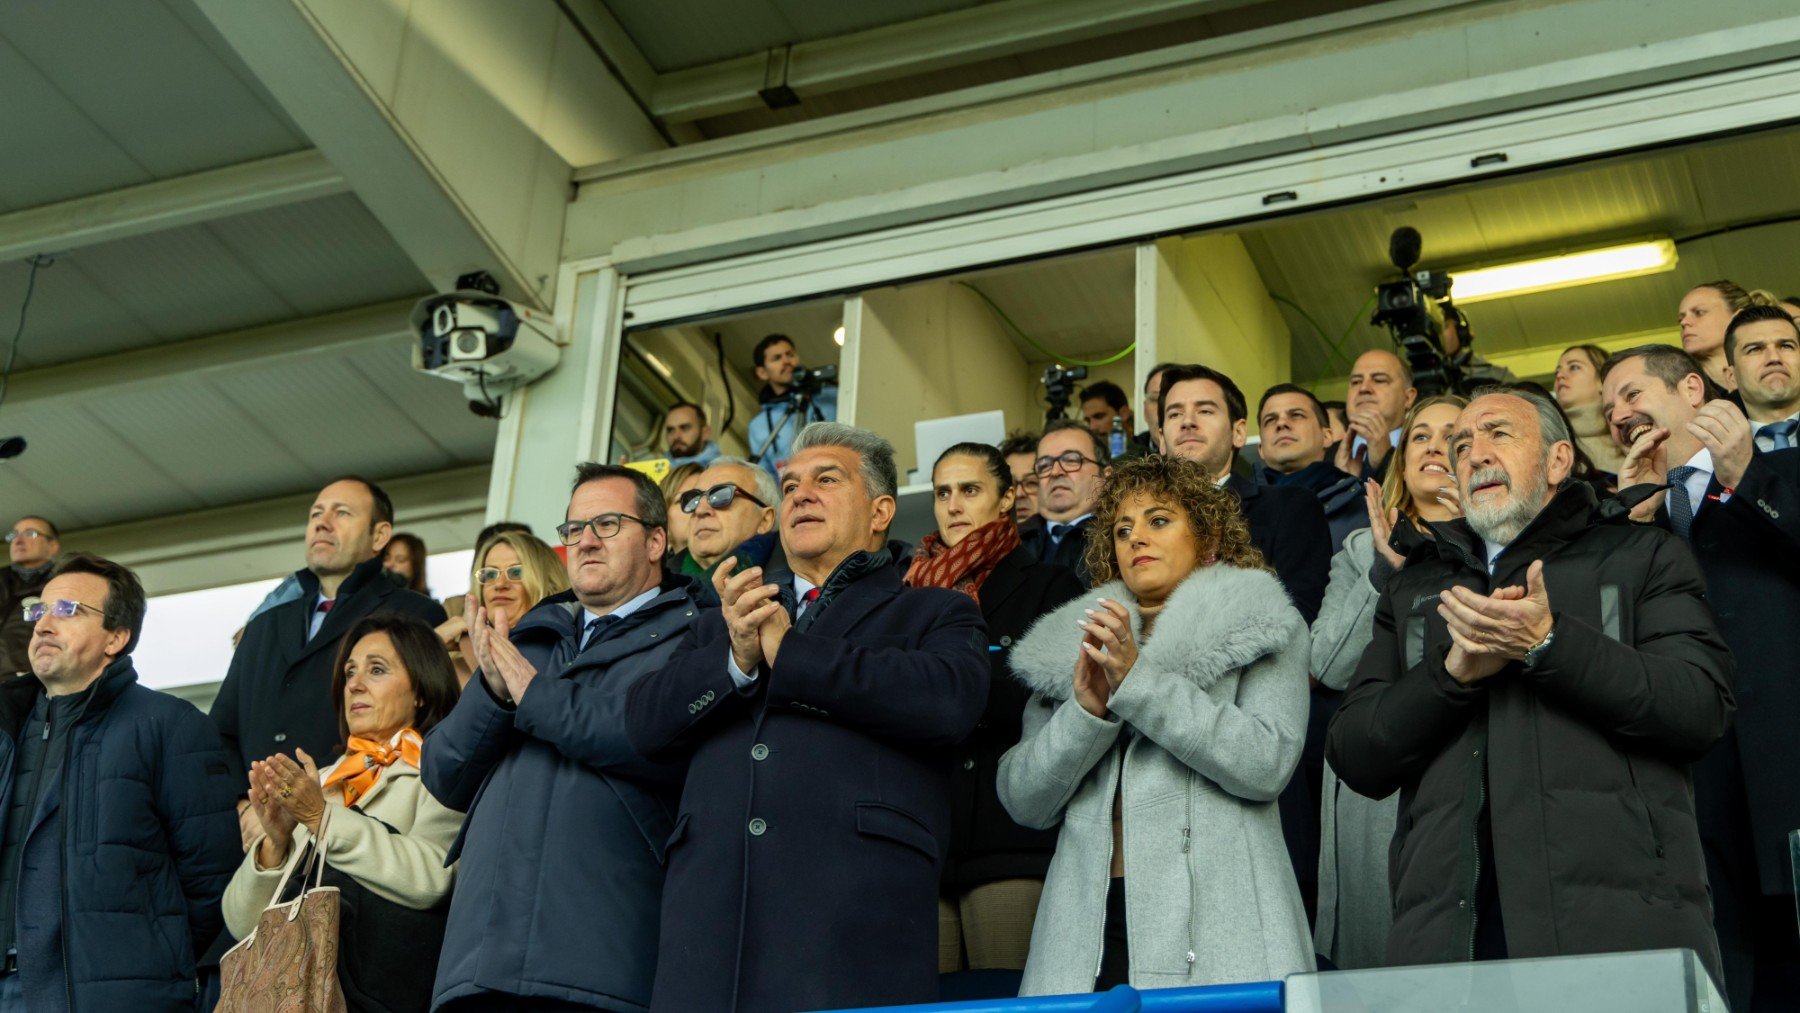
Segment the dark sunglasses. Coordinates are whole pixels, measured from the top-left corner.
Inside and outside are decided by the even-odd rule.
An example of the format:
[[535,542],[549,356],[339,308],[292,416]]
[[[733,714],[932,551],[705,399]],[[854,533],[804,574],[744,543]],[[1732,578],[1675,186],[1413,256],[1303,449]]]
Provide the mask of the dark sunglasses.
[[761,508],[767,508],[767,504],[751,493],[731,483],[721,483],[706,490],[690,489],[679,495],[678,503],[682,513],[691,514],[697,510],[702,498],[716,511],[726,510],[737,496],[741,496]]

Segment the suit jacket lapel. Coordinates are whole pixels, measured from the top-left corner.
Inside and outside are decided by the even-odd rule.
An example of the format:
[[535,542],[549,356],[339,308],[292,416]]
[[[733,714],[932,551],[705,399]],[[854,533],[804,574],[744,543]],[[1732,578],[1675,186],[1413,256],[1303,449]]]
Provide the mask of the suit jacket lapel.
[[[289,664],[296,663],[333,644],[357,621],[374,610],[393,588],[389,585],[379,586],[361,588],[348,595],[340,593],[332,610],[326,614],[318,632],[306,642]],[[303,621],[309,625],[314,604],[310,598],[306,601]]]
[[896,568],[890,565],[848,585],[835,595],[815,622],[808,628],[808,633],[826,636],[842,637],[854,628],[870,611],[896,594],[902,586],[900,576]]
[[980,589],[980,605],[985,616],[990,616],[1000,609],[1009,598],[1024,586],[1027,563],[1022,553],[1016,551],[1001,559]]

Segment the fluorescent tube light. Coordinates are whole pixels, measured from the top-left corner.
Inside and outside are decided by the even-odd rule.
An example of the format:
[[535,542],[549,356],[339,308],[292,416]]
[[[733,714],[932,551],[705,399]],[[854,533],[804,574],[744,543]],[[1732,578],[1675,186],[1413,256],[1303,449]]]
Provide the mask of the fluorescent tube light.
[[1475,269],[1449,271],[1453,278],[1452,299],[1458,305],[1522,294],[1545,291],[1672,270],[1678,261],[1675,246],[1671,239],[1659,239]]

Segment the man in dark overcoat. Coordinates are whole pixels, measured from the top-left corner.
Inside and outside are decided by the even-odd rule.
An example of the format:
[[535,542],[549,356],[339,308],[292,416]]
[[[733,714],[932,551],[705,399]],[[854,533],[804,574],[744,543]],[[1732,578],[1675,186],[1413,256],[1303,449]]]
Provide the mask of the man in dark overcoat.
[[987,640],[980,611],[967,594],[905,587],[884,540],[895,509],[896,474],[891,444],[871,433],[836,423],[814,423],[799,436],[781,479],[781,540],[792,573],[723,567],[713,576],[723,608],[705,615],[668,668],[633,685],[626,708],[633,747],[652,760],[691,759],[675,826],[668,840],[660,950],[652,1006],[657,1010],[780,1011],[925,1002],[937,998],[937,888],[950,826],[944,751],[971,733],[988,696]]

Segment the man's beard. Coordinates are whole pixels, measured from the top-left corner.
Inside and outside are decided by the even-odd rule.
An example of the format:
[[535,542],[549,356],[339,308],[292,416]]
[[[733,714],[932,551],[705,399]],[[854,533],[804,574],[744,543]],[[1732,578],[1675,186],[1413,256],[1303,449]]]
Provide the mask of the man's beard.
[[[1502,468],[1494,467],[1472,474],[1468,484],[1460,489],[1464,516],[1472,530],[1486,541],[1494,544],[1510,545],[1541,510],[1548,491],[1547,477],[1541,469],[1534,469],[1526,479],[1523,488],[1517,488]],[[1470,488],[1492,480],[1501,480],[1509,492],[1505,502],[1491,505],[1485,500],[1478,501],[1469,495]]]

